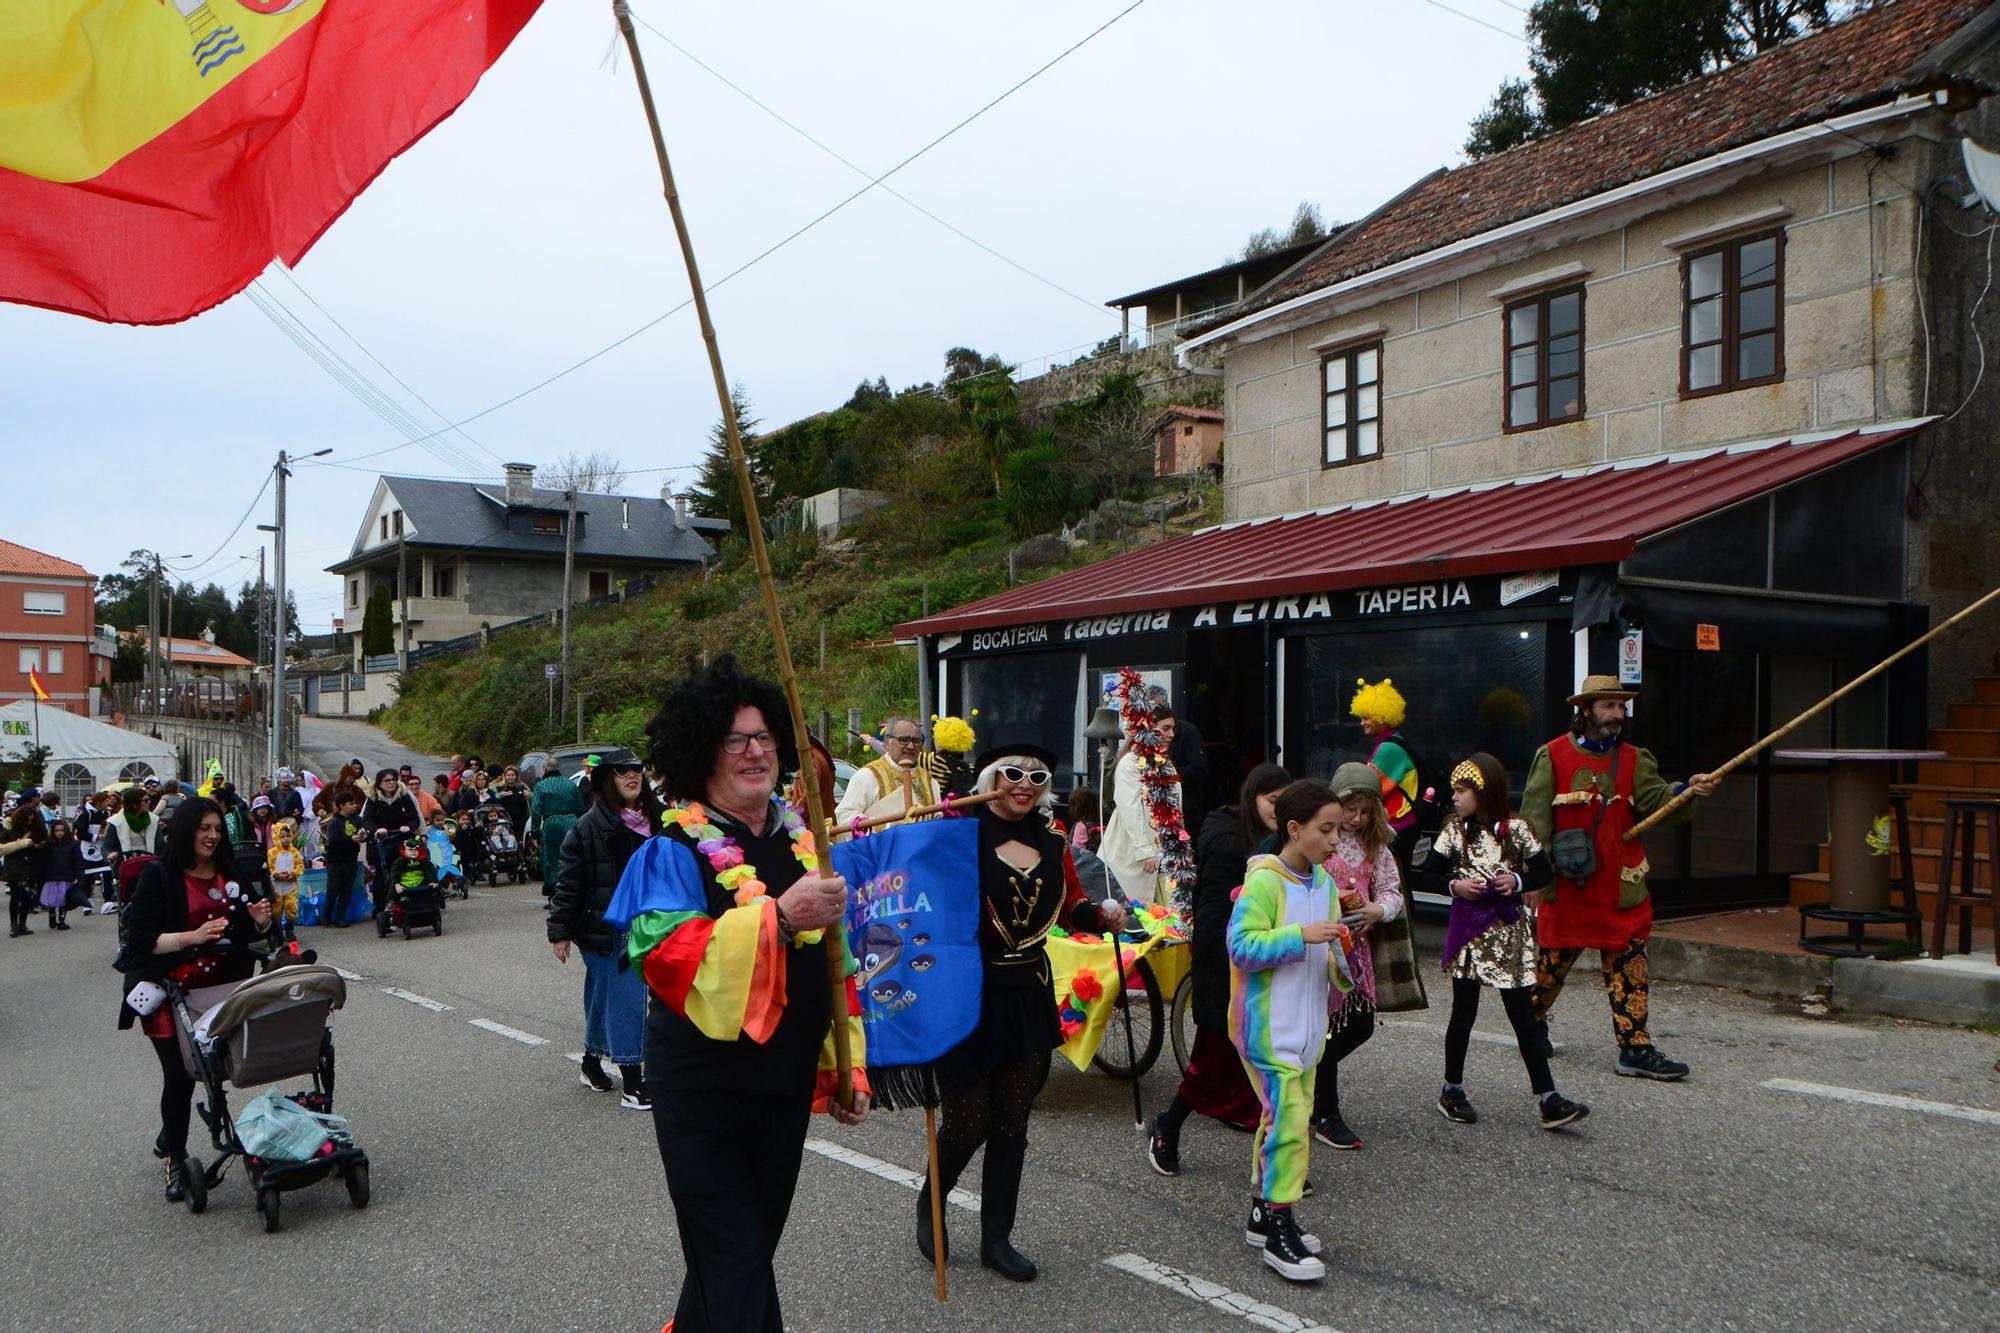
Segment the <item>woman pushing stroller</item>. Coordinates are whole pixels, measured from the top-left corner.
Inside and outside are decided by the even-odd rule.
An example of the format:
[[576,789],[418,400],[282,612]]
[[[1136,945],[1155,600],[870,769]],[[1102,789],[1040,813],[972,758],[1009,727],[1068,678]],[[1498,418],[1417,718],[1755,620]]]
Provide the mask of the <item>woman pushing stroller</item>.
[[187,1140],[195,1082],[184,1067],[170,1012],[162,1004],[141,1017],[127,1001],[136,986],[171,979],[191,990],[237,984],[253,974],[256,961],[245,952],[196,952],[223,939],[244,946],[266,937],[271,923],[271,903],[246,899],[240,886],[232,848],[224,836],[223,811],[213,800],[192,796],[181,803],[168,827],[160,859],[144,868],[123,916],[128,941],[119,961],[125,979],[117,1026],[122,1030],[138,1023],[152,1045],[161,1068],[160,1129],[153,1145],[155,1156],[166,1160],[165,1198],[180,1202],[187,1194]]

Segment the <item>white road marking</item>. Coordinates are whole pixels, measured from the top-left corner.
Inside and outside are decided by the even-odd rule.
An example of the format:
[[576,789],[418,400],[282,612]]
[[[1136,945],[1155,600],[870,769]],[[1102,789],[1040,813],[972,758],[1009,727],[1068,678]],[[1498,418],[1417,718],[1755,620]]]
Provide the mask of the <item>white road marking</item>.
[[565,1054],[564,1058],[572,1062],[580,1065],[585,1056],[585,1052],[573,1052]]
[[[805,1149],[916,1192],[921,1190],[926,1176],[898,1165],[817,1137],[806,1139]],[[948,1202],[964,1210],[977,1212],[980,1206],[979,1195],[955,1187],[946,1198]]]
[[1132,1253],[1121,1253],[1101,1260],[1105,1265],[1158,1285],[1258,1326],[1290,1333],[1338,1333],[1331,1327],[1200,1278]]
[[452,1006],[428,998],[396,987],[385,987],[382,992],[434,1012],[445,1012],[450,1010]]
[[356,982],[366,980],[361,974],[355,973],[340,967],[334,965],[333,969],[343,980],[351,982]]
[[484,1018],[468,1019],[470,1025],[486,1030],[529,1046],[539,1046],[549,1044],[547,1039]]
[[1912,1111],[1992,1125],[2000,1125],[2000,1111],[1925,1100],[1903,1096],[1774,1077],[1761,1083],[1764,1088],[1876,1107]]
[[[1399,1028],[1428,1033],[1440,1037],[1445,1035],[1447,1028],[1443,1025],[1404,1020],[1378,1019],[1378,1025],[1387,1028]],[[1518,1046],[1515,1039],[1511,1034],[1491,1033],[1475,1029],[1470,1034],[1471,1040],[1512,1048]],[[1551,1042],[1557,1053],[1563,1050],[1564,1044],[1560,1042]]]

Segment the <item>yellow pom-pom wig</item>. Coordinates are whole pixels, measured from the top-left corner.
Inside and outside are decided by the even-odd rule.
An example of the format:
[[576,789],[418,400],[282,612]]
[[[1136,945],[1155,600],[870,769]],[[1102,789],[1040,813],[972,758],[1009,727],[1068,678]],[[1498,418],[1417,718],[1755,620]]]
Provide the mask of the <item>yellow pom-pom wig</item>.
[[1373,722],[1393,730],[1401,725],[1406,715],[1406,701],[1388,677],[1374,684],[1367,683],[1364,678],[1357,678],[1358,689],[1351,699],[1350,712],[1355,718]]

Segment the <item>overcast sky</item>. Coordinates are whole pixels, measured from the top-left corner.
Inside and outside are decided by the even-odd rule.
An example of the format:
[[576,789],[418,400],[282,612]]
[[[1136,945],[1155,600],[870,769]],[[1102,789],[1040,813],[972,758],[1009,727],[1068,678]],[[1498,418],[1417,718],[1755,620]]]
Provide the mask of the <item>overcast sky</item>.
[[[864,376],[900,387],[939,376],[943,350],[962,343],[1025,364],[1102,339],[1118,327],[1102,300],[1227,262],[1253,229],[1286,223],[1299,199],[1317,201],[1329,221],[1359,216],[1432,167],[1457,164],[1467,126],[1502,78],[1525,70],[1523,43],[1421,0],[1150,1],[886,183],[1079,301],[980,250],[879,187],[711,294],[725,362],[769,427],[839,404]],[[270,495],[232,540],[228,535],[283,447],[299,454],[330,446],[356,470],[301,466],[290,487],[292,581],[307,631],[324,630],[338,610],[339,584],[321,568],[347,554],[375,479],[371,470],[499,481],[501,460],[548,462],[570,450],[607,450],[635,471],[693,463],[717,410],[691,308],[565,378],[440,440],[383,453],[405,439],[306,356],[244,295],[178,327],[137,329],[0,304],[0,438],[29,452],[6,507],[5,536],[108,574],[136,546],[215,560],[186,574],[233,587],[251,572]],[[684,300],[688,292],[631,75],[606,4],[550,0],[458,112],[391,166],[303,259],[295,276],[325,315],[275,266],[258,284],[430,429],[444,424],[330,322],[330,315],[422,398],[457,422],[574,363]],[[1125,0],[955,8],[932,3],[675,5],[635,0],[634,13],[871,175],[886,170],[1121,9]],[[713,282],[866,182],[642,28],[641,36],[703,271]],[[1508,0],[1451,0],[1452,7],[1514,33],[1523,16]],[[689,472],[646,471],[626,488],[645,495]]]

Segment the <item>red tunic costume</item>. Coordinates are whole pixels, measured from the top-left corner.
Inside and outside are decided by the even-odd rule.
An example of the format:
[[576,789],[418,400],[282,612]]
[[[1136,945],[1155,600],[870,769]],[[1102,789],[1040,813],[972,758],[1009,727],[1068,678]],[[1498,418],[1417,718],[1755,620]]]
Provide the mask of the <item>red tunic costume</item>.
[[[1547,847],[1562,830],[1595,828],[1596,869],[1582,882],[1559,874],[1546,892],[1536,923],[1537,943],[1544,949],[1587,948],[1614,951],[1649,935],[1654,913],[1645,881],[1649,866],[1641,840],[1624,841],[1624,832],[1675,796],[1676,788],[1660,776],[1657,762],[1648,750],[1621,741],[1602,746],[1572,734],[1550,741],[1535,756],[1523,796],[1522,813]],[[1664,822],[1678,822],[1692,816],[1692,806],[1685,806]]]

